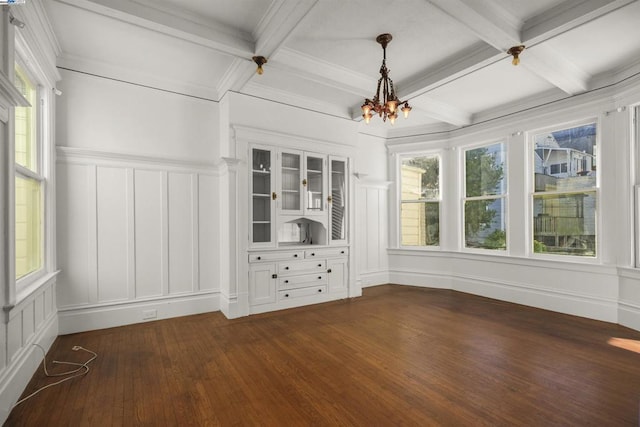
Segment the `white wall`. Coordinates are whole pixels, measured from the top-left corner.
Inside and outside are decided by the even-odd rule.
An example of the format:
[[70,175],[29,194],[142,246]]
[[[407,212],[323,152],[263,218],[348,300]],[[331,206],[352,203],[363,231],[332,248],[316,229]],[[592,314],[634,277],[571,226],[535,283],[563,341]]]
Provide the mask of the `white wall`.
[[220,251],[217,233],[219,222],[217,205],[219,172],[215,164],[218,149],[218,105],[212,102],[79,73],[66,71],[59,86],[64,94],[59,98],[57,124],[58,163],[57,172],[58,264],[61,271],[57,288],[60,332],[67,333],[108,327],[219,309]]

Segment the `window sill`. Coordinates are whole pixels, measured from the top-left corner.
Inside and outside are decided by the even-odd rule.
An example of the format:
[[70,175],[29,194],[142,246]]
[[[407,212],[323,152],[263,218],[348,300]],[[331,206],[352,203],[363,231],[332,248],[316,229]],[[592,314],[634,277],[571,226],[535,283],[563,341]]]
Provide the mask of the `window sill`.
[[5,307],[5,311],[10,312],[13,308],[18,306],[35,294],[38,290],[54,281],[60,270],[57,271],[45,273],[39,276],[33,280],[27,283],[21,284],[17,286],[16,299],[15,303],[11,306]]

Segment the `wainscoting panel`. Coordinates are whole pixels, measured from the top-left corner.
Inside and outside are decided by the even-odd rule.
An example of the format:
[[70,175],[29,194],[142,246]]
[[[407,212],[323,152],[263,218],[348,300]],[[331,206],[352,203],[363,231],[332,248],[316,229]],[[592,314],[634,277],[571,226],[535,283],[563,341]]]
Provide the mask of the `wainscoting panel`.
[[95,194],[95,188],[91,188],[90,183],[95,183],[95,169],[87,165],[71,164],[58,164],[56,170],[56,186],[57,198],[56,202],[57,244],[57,262],[61,271],[58,277],[59,282],[65,285],[58,287],[58,303],[62,306],[71,306],[87,304],[97,301],[90,301],[89,292],[96,286],[95,277],[96,271],[89,268],[89,260],[92,256],[95,260],[95,247],[90,247],[90,237],[89,221],[95,222],[95,207],[90,196]]
[[58,282],[60,333],[70,333],[219,309],[219,245],[215,231],[219,229],[217,209],[218,170],[215,166],[146,157],[58,147],[58,266],[61,271]]
[[135,170],[135,181],[135,297],[138,298],[158,296],[162,295],[163,273],[166,266],[163,262],[163,208],[163,175],[161,171]]
[[388,246],[388,215],[387,211],[388,201],[388,182],[356,181],[356,216],[358,220],[356,224],[357,247],[357,278],[363,287],[389,283],[387,250]]
[[194,230],[195,224],[193,220],[194,216],[194,176],[186,173],[168,173],[168,195],[169,207],[168,212],[169,234],[169,294],[178,294],[194,291],[194,264],[196,260],[194,249]]
[[98,285],[97,294],[98,302],[120,301],[128,299],[128,279],[129,263],[128,240],[134,236],[128,236],[127,177],[127,172],[126,168],[106,167],[97,167],[97,187],[96,191],[97,203],[97,243]]
[[3,345],[6,336],[6,353],[2,352],[0,368],[0,421],[6,419],[14,402],[16,402],[42,360],[42,351],[33,344],[38,344],[47,351],[58,334],[58,325],[55,304],[55,283],[56,279],[55,274],[49,276],[35,292],[29,295],[6,313],[8,320],[7,324],[2,323],[2,337],[0,341]]
[[198,188],[199,194],[198,214],[199,258],[199,290],[219,290],[220,284],[220,257],[218,253],[218,245],[217,224],[219,224],[219,211],[218,206],[219,202],[217,192],[218,185],[216,177],[204,175],[200,175]]

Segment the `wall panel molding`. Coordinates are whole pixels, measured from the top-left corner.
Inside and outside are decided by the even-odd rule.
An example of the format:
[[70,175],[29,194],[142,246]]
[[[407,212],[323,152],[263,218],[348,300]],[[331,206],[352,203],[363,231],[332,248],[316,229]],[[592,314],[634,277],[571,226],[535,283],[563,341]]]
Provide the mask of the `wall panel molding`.
[[137,169],[143,169],[147,168],[174,171],[189,171],[195,173],[199,173],[217,175],[221,175],[220,166],[214,163],[194,162],[188,160],[172,159],[149,156],[129,153],[100,151],[89,149],[61,146],[56,146],[57,162],[72,164],[93,164],[103,166],[114,166],[129,167]]
[[[134,323],[139,321],[219,310],[219,279],[213,275],[219,268],[220,248],[212,231],[218,229],[219,216],[210,214],[214,209],[219,190],[218,182],[221,178],[217,168],[204,167],[200,163],[166,162],[162,159],[134,157],[130,159],[118,153],[107,153],[58,147],[61,196],[57,207],[64,219],[60,235],[75,229],[71,238],[59,240],[61,275],[58,286],[61,319],[66,332],[96,329],[105,325]],[[206,269],[206,283],[201,282],[201,264],[212,264],[217,270]],[[109,321],[107,312],[120,320]],[[189,311],[189,298],[193,298],[193,310]],[[205,184],[201,192],[201,179]]]

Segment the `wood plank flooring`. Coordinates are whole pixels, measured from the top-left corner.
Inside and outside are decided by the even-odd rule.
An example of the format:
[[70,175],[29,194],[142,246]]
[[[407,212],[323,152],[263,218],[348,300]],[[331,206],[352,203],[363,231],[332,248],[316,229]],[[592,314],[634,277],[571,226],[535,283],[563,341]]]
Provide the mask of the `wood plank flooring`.
[[[516,426],[521,425],[638,426],[640,409],[640,353],[608,344],[612,338],[640,348],[640,332],[614,325],[511,304],[451,291],[388,285],[364,289],[364,297],[227,321],[219,312],[57,337],[48,360],[86,361],[87,353],[70,351],[75,344],[99,353],[87,375],[48,389],[13,409],[6,426],[337,426],[344,425],[367,426]],[[38,370],[24,394],[53,381]]]

